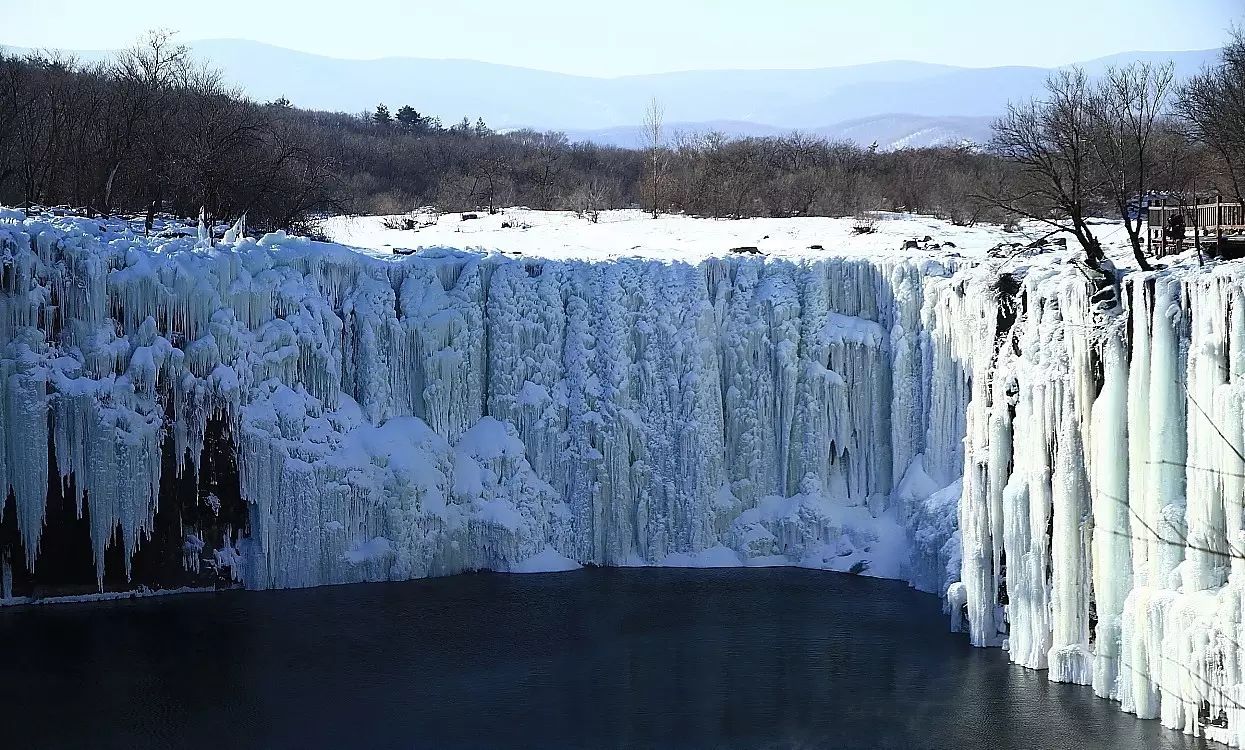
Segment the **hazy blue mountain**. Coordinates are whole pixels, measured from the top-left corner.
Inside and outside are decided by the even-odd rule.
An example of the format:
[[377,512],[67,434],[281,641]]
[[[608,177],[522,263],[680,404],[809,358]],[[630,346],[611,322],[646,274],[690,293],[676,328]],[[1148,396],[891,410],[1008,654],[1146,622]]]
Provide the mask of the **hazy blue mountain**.
[[[1050,70],[1036,67],[1008,66],[988,68],[960,68],[915,80],[896,80],[851,83],[826,92],[814,101],[778,110],[766,121],[805,128],[822,126],[826,123],[875,116],[882,113],[899,111],[919,115],[946,117],[950,116],[993,117],[1001,113],[1009,102],[1025,99],[1039,94]],[[1118,65],[1136,60],[1154,62],[1172,60],[1177,77],[1184,78],[1218,59],[1218,49],[1192,52],[1164,53],[1143,52],[1122,54],[1081,63],[1091,75],[1098,75],[1109,65]]]
[[[887,62],[837,68],[801,70],[695,71],[601,79],[462,60],[391,58],[366,61],[333,59],[240,40],[212,40],[192,43],[195,54],[214,63],[258,100],[285,96],[299,106],[348,111],[368,110],[383,100],[392,107],[408,104],[448,121],[465,116],[483,116],[492,126],[567,129],[611,128],[637,122],[653,96],[662,102],[668,122],[699,122],[717,120],[770,123],[774,111],[812,105],[827,92],[847,86],[863,86],[900,81],[915,83],[957,68],[914,62]],[[792,123],[780,120],[775,127],[789,127]],[[818,126],[844,118],[816,122]]]
[[[808,128],[783,127],[737,120],[720,120],[704,122],[673,122],[666,125],[667,139],[673,142],[682,136],[693,136],[716,132],[742,137],[757,137],[783,135],[796,131],[833,140],[847,140],[866,146],[876,142],[882,150],[900,148],[955,144],[966,142],[983,143],[989,138],[992,117],[927,116],[899,113],[889,113],[849,120],[822,127]],[[632,148],[643,145],[642,129],[635,124],[610,128],[565,131],[569,139]]]
[[831,126],[814,129],[812,133],[828,139],[853,141],[866,146],[875,142],[883,149],[945,145],[957,145],[963,143],[984,144],[990,137],[990,126],[995,116],[929,116],[895,113],[891,113],[844,121]]
[[[739,137],[760,137],[784,135],[790,133],[793,129],[739,120],[714,120],[703,122],[666,122],[664,126],[664,136],[666,141],[673,144],[683,137],[692,137],[717,132]],[[618,127],[594,129],[568,129],[564,131],[568,138],[573,141],[584,141],[627,148],[639,148],[645,143],[640,125],[622,125]]]
[[[366,60],[337,59],[244,40],[208,40],[191,43],[194,55],[212,62],[253,98],[262,101],[284,96],[303,107],[354,112],[370,110],[383,101],[393,109],[406,103],[449,122],[481,116],[493,127],[565,130],[571,138],[629,146],[638,144],[637,125],[651,97],[662,101],[669,133],[721,131],[731,135],[764,135],[799,130],[888,147],[983,140],[990,119],[1002,112],[1008,102],[1037,95],[1049,70],[1033,67],[968,68],[907,61],[895,61],[819,69],[693,71],[612,78],[577,76],[467,60],[447,60],[401,57]],[[1173,60],[1181,77],[1217,60],[1218,50],[1182,52],[1127,52],[1081,63],[1093,74],[1109,65],[1138,60]],[[84,59],[98,59],[104,52],[77,52]]]

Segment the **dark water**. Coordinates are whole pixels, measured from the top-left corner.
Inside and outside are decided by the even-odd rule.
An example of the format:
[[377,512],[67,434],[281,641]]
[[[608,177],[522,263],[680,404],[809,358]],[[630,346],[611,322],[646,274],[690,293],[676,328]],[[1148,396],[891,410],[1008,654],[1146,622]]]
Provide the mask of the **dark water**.
[[1001,651],[970,649],[963,637],[948,633],[937,600],[888,581],[791,569],[692,571],[592,570],[537,576],[471,575],[439,580],[273,592],[241,592],[95,604],[0,610],[0,747],[421,748],[991,748],[1189,748],[1203,744],[1126,715],[1085,688],[1049,684],[1043,675],[1011,666]]

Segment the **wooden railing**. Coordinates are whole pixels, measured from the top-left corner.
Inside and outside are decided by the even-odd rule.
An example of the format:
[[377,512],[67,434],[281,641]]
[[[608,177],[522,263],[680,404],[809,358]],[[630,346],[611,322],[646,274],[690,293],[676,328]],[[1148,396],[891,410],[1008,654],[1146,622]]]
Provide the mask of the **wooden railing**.
[[[1169,199],[1163,199],[1149,205],[1147,218],[1148,236],[1151,252],[1161,256],[1195,246],[1199,247],[1204,239],[1210,238],[1214,241],[1221,237],[1235,235],[1245,235],[1245,207],[1236,202],[1225,202],[1217,198],[1210,202],[1181,205]],[[1169,222],[1172,216],[1178,213],[1184,217],[1185,233],[1183,241],[1173,236],[1169,229]]]

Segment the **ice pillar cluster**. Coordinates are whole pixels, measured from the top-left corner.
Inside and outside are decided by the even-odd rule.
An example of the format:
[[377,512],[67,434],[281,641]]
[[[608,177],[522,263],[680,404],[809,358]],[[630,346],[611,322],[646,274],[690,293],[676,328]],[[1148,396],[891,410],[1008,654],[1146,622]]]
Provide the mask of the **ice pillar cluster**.
[[982,326],[969,407],[963,493],[959,511],[963,550],[962,581],[956,586],[974,645],[1005,645],[1014,663],[1048,671],[1051,680],[1091,685],[1097,694],[1119,701],[1124,710],[1236,746],[1245,742],[1245,655],[1242,651],[1245,451],[1242,406],[1245,381],[1245,276],[1233,265],[1124,275],[1116,294],[1090,298],[1097,287],[1071,265],[1048,264],[1045,268],[974,270],[971,324]]

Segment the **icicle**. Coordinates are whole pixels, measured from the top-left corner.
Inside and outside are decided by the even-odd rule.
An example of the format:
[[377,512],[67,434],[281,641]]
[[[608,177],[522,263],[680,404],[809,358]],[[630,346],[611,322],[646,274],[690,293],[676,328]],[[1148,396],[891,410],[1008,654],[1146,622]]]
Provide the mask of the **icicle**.
[[1132,586],[1132,560],[1131,555],[1128,481],[1130,470],[1126,448],[1129,444],[1127,412],[1128,374],[1124,342],[1120,336],[1111,336],[1104,344],[1102,355],[1104,378],[1103,388],[1094,403],[1092,415],[1092,445],[1089,456],[1093,529],[1093,584],[1097,618],[1092,686],[1100,697],[1114,697],[1120,672],[1121,622],[1126,597]]
[[201,207],[199,214],[197,231],[198,247],[207,247],[211,246],[211,231],[207,224],[207,216],[205,207]]
[[[222,243],[227,244],[233,244],[239,239],[245,236],[245,223],[246,215],[245,213],[236,220],[236,221],[225,233],[222,239]],[[201,216],[201,224],[204,223]]]

